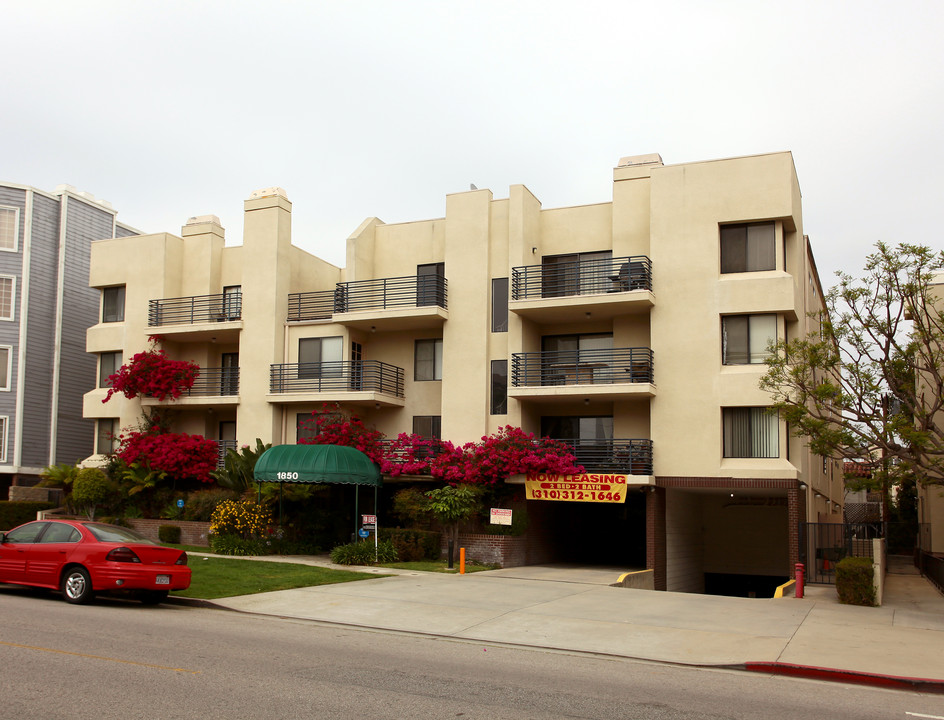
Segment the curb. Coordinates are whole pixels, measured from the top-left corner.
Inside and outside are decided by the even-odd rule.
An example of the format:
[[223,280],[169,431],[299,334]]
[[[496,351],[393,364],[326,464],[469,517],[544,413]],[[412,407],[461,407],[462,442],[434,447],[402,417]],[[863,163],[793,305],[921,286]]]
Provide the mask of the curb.
[[811,679],[867,685],[891,689],[908,690],[932,694],[944,694],[944,680],[895,676],[812,666],[807,666],[775,662],[751,662],[735,667],[748,671]]

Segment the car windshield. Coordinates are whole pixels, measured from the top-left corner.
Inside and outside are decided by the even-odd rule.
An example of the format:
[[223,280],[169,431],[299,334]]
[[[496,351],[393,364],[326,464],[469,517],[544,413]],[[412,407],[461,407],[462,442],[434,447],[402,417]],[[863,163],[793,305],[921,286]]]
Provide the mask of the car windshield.
[[131,542],[135,543],[157,545],[158,543],[144,537],[133,530],[119,526],[96,523],[85,523],[85,527],[94,535],[96,539],[102,542]]

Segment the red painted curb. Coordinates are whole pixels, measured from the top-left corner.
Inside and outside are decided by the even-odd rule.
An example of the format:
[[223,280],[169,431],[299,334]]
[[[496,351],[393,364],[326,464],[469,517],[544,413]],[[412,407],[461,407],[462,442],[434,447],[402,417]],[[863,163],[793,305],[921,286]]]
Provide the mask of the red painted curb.
[[843,682],[870,685],[894,689],[900,689],[939,694],[944,694],[944,681],[926,678],[913,678],[834,669],[773,662],[745,663],[744,668],[749,671],[838,682]]

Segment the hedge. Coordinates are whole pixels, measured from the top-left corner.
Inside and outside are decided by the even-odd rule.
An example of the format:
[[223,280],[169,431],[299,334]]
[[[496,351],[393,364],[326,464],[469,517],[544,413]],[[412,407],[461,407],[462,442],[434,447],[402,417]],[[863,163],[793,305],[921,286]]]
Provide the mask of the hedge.
[[875,606],[874,572],[871,558],[855,557],[848,557],[841,560],[836,566],[836,586],[840,603],[865,606]]
[[52,509],[56,505],[46,502],[4,501],[0,501],[0,531],[7,531],[25,523],[36,519],[37,512],[44,510]]
[[415,529],[391,528],[381,528],[379,540],[384,541],[390,541],[396,551],[400,562],[409,562],[425,560],[435,560],[439,558],[441,551],[441,536],[440,532]]

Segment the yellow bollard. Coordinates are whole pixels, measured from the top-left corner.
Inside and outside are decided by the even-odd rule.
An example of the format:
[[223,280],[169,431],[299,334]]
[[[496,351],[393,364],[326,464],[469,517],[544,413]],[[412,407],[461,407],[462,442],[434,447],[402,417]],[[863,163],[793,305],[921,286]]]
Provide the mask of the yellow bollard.
[[459,570],[460,574],[465,574],[465,548],[460,548],[459,555]]

